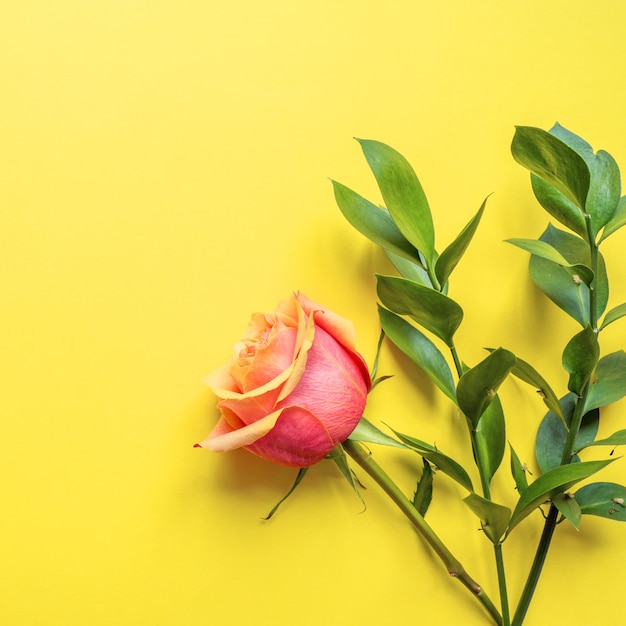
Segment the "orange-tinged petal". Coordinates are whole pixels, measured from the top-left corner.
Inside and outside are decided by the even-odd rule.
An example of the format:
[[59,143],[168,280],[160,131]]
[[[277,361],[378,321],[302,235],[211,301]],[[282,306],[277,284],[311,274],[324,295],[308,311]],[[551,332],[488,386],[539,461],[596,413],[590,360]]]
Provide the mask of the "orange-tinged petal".
[[310,299],[302,293],[297,293],[296,298],[307,314],[314,312],[316,324],[325,330],[350,351],[355,351],[356,345],[356,331],[353,323],[349,320],[340,316],[314,301]]
[[230,373],[233,364],[232,360],[226,363],[215,370],[203,379],[203,382],[219,397],[226,397],[225,394],[235,393],[239,394],[241,390],[237,382]]
[[231,390],[227,388],[215,386],[213,384],[212,374],[202,379],[212,390],[217,397],[225,399],[239,399],[243,398],[256,397],[275,390],[290,377],[293,368],[293,364],[278,376],[264,385],[256,389],[252,389],[245,393]]
[[292,366],[294,347],[298,332],[292,328],[282,326],[272,334],[271,340],[267,345],[257,350],[253,361],[243,381],[243,391],[246,392],[262,386],[278,377],[282,372]]
[[277,399],[277,403],[288,396],[297,385],[304,374],[307,361],[308,353],[313,344],[315,332],[314,314],[312,313],[307,321],[302,340],[302,344],[293,364],[293,371],[283,387]]
[[254,442],[268,434],[274,427],[284,409],[280,409],[251,424],[234,430],[223,417],[216,426],[207,438],[197,444],[199,446],[211,451],[220,452],[228,451],[253,444]]

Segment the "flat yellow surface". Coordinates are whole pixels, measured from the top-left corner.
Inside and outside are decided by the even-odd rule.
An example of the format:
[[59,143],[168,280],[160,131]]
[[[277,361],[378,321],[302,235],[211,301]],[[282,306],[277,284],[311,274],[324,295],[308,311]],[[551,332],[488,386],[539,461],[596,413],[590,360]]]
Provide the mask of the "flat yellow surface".
[[[0,226],[2,341],[0,492],[0,622],[9,626],[157,626],[480,625],[488,622],[467,592],[447,575],[376,486],[366,479],[366,512],[330,463],[317,465],[271,523],[261,519],[291,484],[295,473],[240,451],[222,455],[192,448],[216,422],[215,400],[200,379],[226,359],[254,310],[269,310],[296,289],[356,322],[361,350],[371,365],[378,335],[373,273],[390,270],[382,254],[346,224],[335,205],[328,177],[337,179],[378,201],[377,191],[353,136],[377,139],[396,147],[413,163],[431,201],[441,250],[493,191],[481,229],[452,282],[451,294],[466,310],[458,345],[465,362],[477,362],[484,346],[505,345],[536,365],[560,392],[565,386],[560,351],[577,328],[529,285],[525,254],[501,242],[507,237],[535,237],[548,220],[532,197],[527,175],[510,157],[509,146],[516,123],[549,128],[556,120],[607,151],[626,169],[625,4],[614,1],[440,2],[162,0],[6,1],[0,11]],[[541,626],[563,614],[571,626],[623,622],[625,527],[586,517],[579,532],[560,526],[527,624]],[[437,444],[470,463],[458,415],[405,359],[386,347],[380,372],[396,375],[371,396],[366,415]],[[429,519],[493,598],[497,595],[490,548],[454,484],[440,477]],[[502,393],[511,421],[509,436],[523,460],[534,468],[533,436],[544,407],[527,388],[512,382]],[[535,513],[505,545],[513,603],[519,594],[542,524]],[[618,233],[603,247],[612,280],[611,306],[626,301],[625,233]],[[376,454],[407,492],[412,490],[420,458],[376,450]],[[626,346],[624,325],[617,324],[602,335],[605,354]],[[605,412],[602,434],[623,428],[624,403]],[[493,486],[499,500],[510,504],[515,496],[506,468]],[[604,480],[625,481],[623,460],[602,474]]]

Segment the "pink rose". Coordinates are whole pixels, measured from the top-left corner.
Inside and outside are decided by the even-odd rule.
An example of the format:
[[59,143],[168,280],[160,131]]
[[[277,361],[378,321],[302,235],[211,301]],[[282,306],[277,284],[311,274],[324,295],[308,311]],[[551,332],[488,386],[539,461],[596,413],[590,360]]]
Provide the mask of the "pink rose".
[[353,431],[362,415],[371,381],[365,361],[355,350],[355,331],[352,323],[300,294],[280,303],[274,313],[254,313],[244,336],[234,347],[232,359],[206,378],[205,382],[221,400],[218,404],[221,416],[216,426],[205,440],[195,445],[214,451],[226,451],[242,447],[273,462],[292,467],[306,467],[318,462]]

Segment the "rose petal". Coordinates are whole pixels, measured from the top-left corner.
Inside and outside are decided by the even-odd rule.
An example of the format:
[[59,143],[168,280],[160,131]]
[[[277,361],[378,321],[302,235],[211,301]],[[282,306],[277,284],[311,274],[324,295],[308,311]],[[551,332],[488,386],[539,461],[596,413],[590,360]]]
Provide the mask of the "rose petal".
[[[212,389],[214,394],[220,398],[227,399],[238,399],[252,397],[257,397],[273,391],[277,391],[279,386],[287,380],[291,374],[293,369],[293,363],[289,368],[285,369],[281,374],[266,384],[256,389],[253,389],[244,393],[227,388],[214,385],[213,375],[217,372],[212,373],[202,380]],[[222,382],[219,378],[220,374],[218,372],[218,381]]]
[[297,293],[296,298],[307,315],[314,311],[316,324],[325,330],[350,351],[355,351],[356,343],[356,331],[353,323],[349,320],[340,316],[314,301],[310,299],[302,293]]
[[297,355],[293,364],[293,371],[283,387],[277,399],[277,403],[288,396],[297,385],[304,374],[306,366],[308,353],[313,344],[315,333],[314,315],[312,313],[307,322],[299,352]]
[[273,462],[292,467],[306,467],[318,462],[323,458],[334,448],[335,444],[323,424],[310,412],[300,407],[285,407],[275,426],[269,434],[245,448],[250,451]]
[[274,427],[284,409],[280,409],[249,425],[234,430],[223,417],[221,419],[207,438],[197,444],[199,446],[212,451],[219,452],[224,452],[253,444],[257,440],[267,435]]
[[244,379],[243,391],[246,392],[257,388],[266,384],[280,375],[283,371],[291,366],[293,360],[292,356],[297,337],[297,330],[282,326],[273,334],[267,346],[257,349],[254,359]]
[[305,408],[318,418],[331,434],[336,443],[343,440],[352,432],[362,415],[365,405],[370,383],[369,374],[364,377],[359,365],[360,361],[321,328],[317,328],[313,345],[308,355],[306,370],[297,387],[284,401],[285,405],[297,405]]

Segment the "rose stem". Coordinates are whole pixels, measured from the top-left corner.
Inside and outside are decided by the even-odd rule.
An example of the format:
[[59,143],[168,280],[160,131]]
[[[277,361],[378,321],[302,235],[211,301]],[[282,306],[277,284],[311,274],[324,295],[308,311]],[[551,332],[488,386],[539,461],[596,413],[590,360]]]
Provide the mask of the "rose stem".
[[348,439],[342,445],[346,453],[350,455],[379,485],[406,516],[418,532],[431,547],[443,562],[451,576],[457,578],[464,586],[468,588],[489,613],[498,626],[502,626],[502,619],[498,610],[480,585],[472,579],[461,564],[452,554],[413,505],[393,481],[376,462],[371,455],[358,442]]

